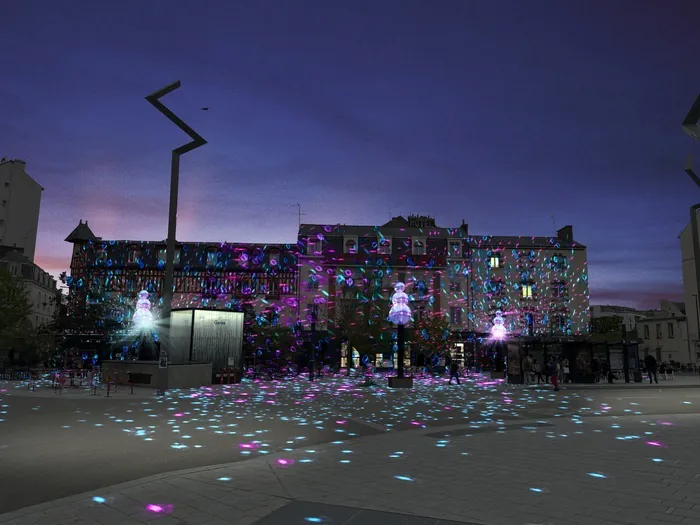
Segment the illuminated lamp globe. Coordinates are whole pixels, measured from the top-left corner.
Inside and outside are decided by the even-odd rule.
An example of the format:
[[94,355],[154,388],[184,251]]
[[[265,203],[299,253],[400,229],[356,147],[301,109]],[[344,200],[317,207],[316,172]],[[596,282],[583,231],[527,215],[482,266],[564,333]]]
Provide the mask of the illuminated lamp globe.
[[136,310],[134,313],[132,321],[135,327],[139,329],[144,330],[152,328],[154,323],[153,316],[150,310],[151,308],[151,303],[148,298],[149,294],[147,290],[143,290],[138,293],[136,305]]
[[497,311],[495,314],[493,324],[491,328],[491,334],[493,338],[497,340],[501,340],[505,338],[507,334],[507,330],[504,325],[504,321],[503,316],[501,311]]
[[405,325],[411,320],[411,310],[408,305],[409,299],[406,293],[404,291],[406,286],[401,282],[397,282],[395,285],[395,292],[392,297],[392,306],[388,316],[390,321],[398,325]]

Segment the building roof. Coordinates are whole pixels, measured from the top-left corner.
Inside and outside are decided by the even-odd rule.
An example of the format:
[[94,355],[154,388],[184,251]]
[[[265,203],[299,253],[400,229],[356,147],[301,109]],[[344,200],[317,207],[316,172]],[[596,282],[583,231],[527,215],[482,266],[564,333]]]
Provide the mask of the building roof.
[[381,235],[388,238],[399,237],[456,238],[461,238],[474,247],[506,247],[511,248],[522,247],[576,249],[586,249],[584,245],[565,239],[558,235],[549,237],[541,236],[510,236],[470,235],[466,224],[453,228],[435,226],[434,220],[428,217],[408,218],[422,220],[426,224],[422,227],[414,227],[404,216],[394,217],[388,222],[380,226],[366,225],[351,225],[339,224],[335,225],[309,224],[301,224],[299,228],[299,236],[303,237],[321,234],[325,236],[351,236],[364,237]]
[[26,264],[31,264],[32,262],[19,251],[11,247],[0,247],[0,260],[10,262]]
[[81,219],[79,224],[68,236],[65,240],[65,242],[76,243],[74,242],[84,241],[98,240],[101,238],[96,237],[89,227],[87,219],[84,224]]

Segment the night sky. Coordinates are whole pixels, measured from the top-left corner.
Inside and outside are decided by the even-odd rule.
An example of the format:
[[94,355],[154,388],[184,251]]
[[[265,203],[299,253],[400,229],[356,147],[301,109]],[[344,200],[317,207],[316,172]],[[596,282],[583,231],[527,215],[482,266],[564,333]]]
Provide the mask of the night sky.
[[296,242],[297,202],[301,202],[304,223],[382,224],[396,214],[432,214],[440,226],[458,226],[464,218],[474,235],[553,235],[556,228],[572,223],[576,240],[588,246],[592,302],[657,307],[659,298],[681,298],[679,234],[700,192],[683,172],[685,156],[700,151],[700,145],[683,134],[680,123],[700,91],[700,1],[563,1],[252,0],[71,2],[3,0],[1,9],[0,156],[27,160],[27,170],[44,188],[36,262],[56,274],[70,265],[70,246],[62,241],[82,218],[103,238],[157,240],[166,238],[170,150],[190,140],[143,98],[179,78],[183,87],[163,100],[210,143],[182,158],[179,241]]

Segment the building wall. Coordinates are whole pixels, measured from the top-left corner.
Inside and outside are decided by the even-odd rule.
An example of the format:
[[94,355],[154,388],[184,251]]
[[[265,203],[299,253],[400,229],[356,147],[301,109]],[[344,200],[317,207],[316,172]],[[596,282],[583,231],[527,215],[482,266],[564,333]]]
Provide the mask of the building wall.
[[0,245],[24,248],[23,253],[30,261],[34,260],[41,199],[43,188],[25,172],[25,162],[18,160],[2,160],[0,164]]
[[494,313],[499,310],[504,314],[505,325],[509,334],[526,335],[580,335],[588,333],[590,320],[587,261],[585,249],[561,249],[527,245],[526,238],[523,242],[493,243],[485,237],[471,252],[471,280],[472,292],[471,307],[475,330],[479,332],[488,332],[493,324]]
[[642,359],[648,354],[652,354],[659,361],[668,362],[672,360],[681,363],[695,362],[695,358],[692,354],[692,350],[688,345],[688,325],[685,318],[673,317],[659,317],[640,320],[637,325],[637,334],[640,341],[639,352]]
[[55,279],[49,274],[33,263],[28,261],[24,262],[7,260],[0,262],[11,274],[21,279],[26,291],[32,310],[29,320],[34,328],[41,326],[54,320],[57,311],[59,307],[58,298],[58,292]]
[[[297,320],[297,259],[288,245],[261,245],[230,243],[180,243],[176,249],[174,308],[194,308],[224,310],[236,310],[251,304],[256,315],[263,315],[275,311],[278,326],[292,326]],[[128,323],[135,306],[137,293],[143,289],[148,291],[156,314],[162,294],[164,273],[165,243],[138,241],[110,241],[100,240],[74,243],[70,283],[72,297],[78,301],[93,297],[105,297],[123,305],[124,321]],[[285,287],[278,286],[283,280]]]
[[591,305],[591,319],[605,317],[609,317],[616,316],[621,318],[628,334],[637,332],[637,323],[644,318],[655,316],[655,312],[650,310],[638,310],[629,307],[610,305]]

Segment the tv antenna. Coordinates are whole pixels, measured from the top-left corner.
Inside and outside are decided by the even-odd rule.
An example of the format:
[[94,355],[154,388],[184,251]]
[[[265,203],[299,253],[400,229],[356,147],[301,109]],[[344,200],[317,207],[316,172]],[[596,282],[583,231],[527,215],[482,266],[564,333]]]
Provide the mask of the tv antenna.
[[286,206],[291,207],[297,207],[298,213],[298,225],[300,228],[301,224],[301,219],[302,215],[307,215],[304,213],[302,213],[301,208],[301,204],[298,202],[294,204],[289,204]]
[[557,229],[555,215],[551,215],[551,219],[554,226],[554,230],[556,231]]

